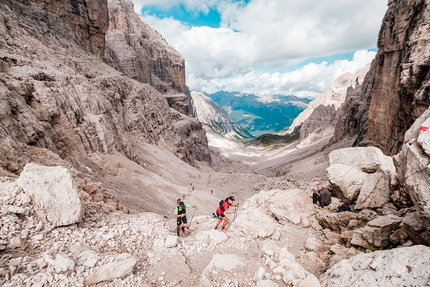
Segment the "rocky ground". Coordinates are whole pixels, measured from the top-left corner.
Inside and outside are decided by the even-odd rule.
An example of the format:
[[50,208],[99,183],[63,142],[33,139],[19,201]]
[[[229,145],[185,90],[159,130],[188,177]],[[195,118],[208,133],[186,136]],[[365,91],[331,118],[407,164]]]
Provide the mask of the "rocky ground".
[[[146,146],[147,164],[144,169],[117,155],[100,156],[99,162],[105,171],[99,181],[73,177],[83,203],[83,214],[71,224],[53,224],[59,216],[68,213],[68,220],[80,211],[69,211],[66,205],[61,212],[41,216],[39,204],[29,196],[40,181],[24,171],[18,179],[2,177],[0,184],[1,225],[0,240],[0,281],[3,286],[300,286],[340,286],[344,275],[357,282],[379,280],[390,287],[394,279],[401,283],[409,272],[416,275],[405,286],[425,286],[428,282],[427,272],[421,269],[430,260],[428,248],[419,245],[392,255],[374,252],[369,260],[364,257],[352,257],[358,254],[366,255],[366,251],[345,243],[344,233],[322,228],[316,217],[338,215],[329,209],[319,209],[312,204],[310,189],[319,181],[327,183],[325,173],[328,163],[328,152],[338,146],[327,146],[327,141],[322,140],[313,146],[299,148],[293,145],[283,149],[261,151],[257,148],[245,149],[249,154],[233,155],[219,147],[213,147],[213,162],[211,166],[204,164],[197,168],[187,165],[164,152],[161,146]],[[212,215],[220,199],[233,194],[239,204],[236,215],[231,215],[227,234],[213,229],[216,221]],[[188,204],[198,205],[198,210],[188,209],[189,232],[176,236],[173,209],[178,196]],[[370,268],[377,270],[363,279],[361,273],[350,271],[343,273],[355,263],[343,263],[344,270],[335,263],[348,258],[354,258],[364,274]],[[41,178],[42,188],[60,182],[60,186],[70,186],[52,174],[47,178]],[[396,255],[395,266],[388,264],[382,258]],[[384,281],[393,269],[400,270],[396,278]],[[151,192],[151,186],[157,193],[163,186],[166,190],[166,197]],[[141,187],[134,192],[123,192],[137,184]],[[335,197],[332,208],[340,203]],[[21,183],[30,182],[30,189]],[[48,210],[57,204],[51,201]],[[350,217],[347,221],[360,223]],[[350,216],[359,216],[352,212]]]
[[[258,196],[263,191],[278,190],[283,191],[301,186],[304,192],[312,185],[312,181],[297,181],[287,172],[281,176],[270,176],[259,174],[250,167],[235,160],[229,160],[215,153],[213,166],[203,165],[198,169],[184,165],[172,172],[172,166],[167,167],[148,163],[148,169],[158,170],[160,177],[166,172],[166,178],[181,174],[176,180],[163,180],[166,186],[174,182],[184,184],[175,186],[181,193],[174,193],[174,198],[180,197],[187,203],[199,205],[197,212],[190,210],[187,217],[192,220],[190,231],[177,237],[175,233],[175,221],[173,217],[174,199],[166,209],[165,203],[149,202],[155,209],[148,212],[139,209],[143,201],[155,197],[150,194],[128,194],[122,197],[121,189],[117,188],[116,196],[129,209],[130,214],[124,213],[106,200],[97,202],[97,197],[103,197],[87,187],[81,194],[84,201],[84,215],[81,223],[58,227],[39,221],[33,204],[24,191],[14,187],[14,194],[9,192],[14,179],[3,178],[1,191],[2,215],[1,241],[2,245],[0,274],[3,286],[82,286],[86,284],[100,284],[108,286],[138,286],[143,283],[152,286],[200,286],[204,284],[211,286],[250,286],[261,280],[272,279],[283,287],[286,283],[282,279],[282,265],[279,258],[281,253],[292,262],[299,258],[304,267],[299,268],[303,274],[319,276],[324,270],[324,262],[301,255],[309,238],[318,238],[321,232],[313,228],[302,228],[291,223],[280,224],[270,220],[262,225],[277,225],[267,235],[250,235],[240,226],[231,225],[227,235],[213,229],[216,220],[211,217],[220,199],[232,194],[236,197],[238,204],[243,205],[251,196]],[[108,166],[115,167],[116,171],[106,170],[104,182],[113,182],[104,192],[116,184],[132,183],[142,179],[144,175],[134,176],[142,171],[129,172],[136,167],[119,156],[109,155],[103,162]],[[242,207],[238,211],[237,222],[255,221],[246,218],[246,209]],[[114,272],[129,264],[128,272],[119,275]],[[113,172],[122,178],[120,183],[110,179]],[[299,174],[312,176],[313,172],[295,169]],[[258,217],[254,227],[260,233],[258,219],[259,215],[252,214],[247,216]],[[95,271],[103,268],[111,270],[97,275]],[[189,185],[183,178],[183,173],[188,174]],[[162,152],[154,145],[152,153]],[[325,160],[316,158],[306,160],[312,162]],[[312,207],[309,194],[307,204]]]

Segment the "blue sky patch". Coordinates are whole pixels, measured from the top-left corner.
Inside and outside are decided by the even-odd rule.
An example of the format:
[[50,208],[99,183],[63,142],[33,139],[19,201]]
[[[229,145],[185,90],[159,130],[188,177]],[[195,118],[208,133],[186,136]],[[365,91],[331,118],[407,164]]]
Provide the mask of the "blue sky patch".
[[160,19],[169,18],[173,18],[186,24],[190,26],[206,26],[214,28],[220,27],[221,20],[221,16],[218,11],[214,9],[210,9],[207,15],[205,13],[198,11],[187,11],[183,4],[172,7],[166,10],[156,6],[144,6],[141,11],[141,15],[148,15],[155,16]]

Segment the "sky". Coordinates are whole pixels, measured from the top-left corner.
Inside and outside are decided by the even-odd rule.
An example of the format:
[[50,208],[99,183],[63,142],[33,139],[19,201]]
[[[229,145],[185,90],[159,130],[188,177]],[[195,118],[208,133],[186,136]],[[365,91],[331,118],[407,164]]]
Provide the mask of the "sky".
[[162,35],[185,59],[186,71],[186,82],[191,91],[198,91],[212,93],[220,90],[267,95],[281,94],[312,98],[329,88],[337,77],[347,72],[354,73],[373,59],[377,50],[377,38],[387,6],[387,0],[212,0],[131,0],[137,13],[142,16],[143,20]]

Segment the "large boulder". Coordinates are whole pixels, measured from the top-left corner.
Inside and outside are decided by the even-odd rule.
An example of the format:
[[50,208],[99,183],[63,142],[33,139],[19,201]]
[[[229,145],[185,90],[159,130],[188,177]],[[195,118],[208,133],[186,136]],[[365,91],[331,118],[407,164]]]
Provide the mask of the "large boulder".
[[17,185],[25,191],[32,199],[35,207],[35,211],[40,220],[44,222],[48,222],[55,226],[60,226],[73,224],[81,221],[83,214],[83,205],[78,191],[71,175],[66,168],[60,166],[52,167],[41,166],[33,163],[28,163],[19,177],[16,181]]
[[430,131],[428,127],[430,123],[430,109],[428,109],[413,124],[405,135],[405,142],[400,153],[396,157],[399,168],[399,179],[404,191],[413,203],[417,213],[406,218],[403,223],[408,234],[414,243],[430,245],[430,233],[426,230],[430,230],[430,192],[429,188],[430,184],[429,170],[430,164],[430,153],[428,148],[430,144]]
[[390,191],[397,183],[396,171],[392,157],[385,156],[380,149],[373,147],[361,147],[359,148],[347,148],[332,151],[329,156],[330,167],[326,170],[331,184],[332,184],[335,195],[348,203],[352,203],[357,200],[355,209],[376,208],[382,208],[390,199]]
[[288,190],[277,190],[263,191],[255,195],[246,201],[241,208],[236,220],[234,222],[235,229],[241,230],[254,238],[258,237],[263,238],[269,237],[273,235],[276,229],[278,222],[282,224],[292,223],[297,225],[308,226],[311,215],[315,213],[310,195],[298,189],[290,189]]
[[320,278],[320,282],[322,287],[337,286],[349,286],[353,287],[364,286],[425,286],[429,285],[430,271],[428,267],[430,263],[430,248],[420,245],[400,248],[389,250],[372,252],[359,254],[346,260],[342,260],[324,273]]
[[87,285],[91,285],[106,281],[112,281],[119,278],[123,278],[129,276],[132,272],[138,260],[133,256],[127,253],[123,253],[115,256],[115,261],[105,264],[98,268],[91,274],[85,277],[85,282]]
[[400,225],[402,221],[402,218],[392,215],[382,216],[375,219],[367,223],[367,224],[363,229],[363,238],[367,241],[374,246],[378,248],[385,248],[391,244],[390,237],[394,232],[400,229]]
[[368,222],[374,219],[376,215],[369,213],[362,212],[358,213],[350,212],[342,212],[338,213],[319,213],[315,216],[321,226],[329,229],[333,231],[341,231],[350,229],[354,229],[358,227],[362,227]]
[[274,190],[273,193],[268,202],[269,204],[269,209],[273,216],[275,218],[282,224],[289,222],[298,225],[306,223],[308,218],[314,213],[314,211],[309,194],[306,193],[299,189],[291,189],[287,190]]

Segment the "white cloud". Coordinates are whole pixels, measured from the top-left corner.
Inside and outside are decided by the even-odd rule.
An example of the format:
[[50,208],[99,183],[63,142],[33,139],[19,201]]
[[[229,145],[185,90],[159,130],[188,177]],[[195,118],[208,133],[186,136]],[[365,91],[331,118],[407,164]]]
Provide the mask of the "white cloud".
[[314,97],[323,91],[328,89],[337,77],[347,72],[354,73],[372,60],[376,53],[363,50],[355,53],[352,61],[343,60],[339,60],[330,65],[325,62],[318,64],[312,63],[294,71],[283,73],[270,73],[251,70],[244,74],[222,79],[217,78],[209,79],[200,78],[193,74],[189,74],[187,81],[188,85],[195,87],[195,90],[213,92],[220,90],[226,90],[239,91],[245,93],[256,93],[262,95],[282,94],[293,95],[304,97]]
[[[133,0],[135,6],[152,4],[172,6],[180,2],[190,10],[207,12],[210,7],[216,7],[221,14],[222,22],[220,28],[200,27],[193,27],[173,19],[161,19],[151,16],[145,16],[144,20],[163,35],[165,39],[181,53],[186,61],[187,84],[191,90],[207,91],[226,90],[267,94],[279,93],[298,94],[317,94],[328,88],[336,77],[348,71],[353,72],[368,63],[375,53],[363,51],[376,46],[377,37],[387,5],[386,1],[364,0],[359,1],[343,0],[327,0],[323,1],[305,0],[254,0],[246,5],[225,0],[189,0],[185,1],[175,0]],[[309,64],[293,72],[279,72],[306,59],[328,56],[357,50],[352,61],[338,61],[332,64],[324,63]]]

